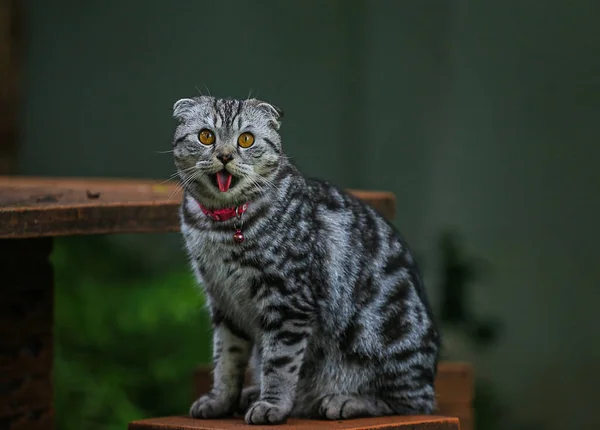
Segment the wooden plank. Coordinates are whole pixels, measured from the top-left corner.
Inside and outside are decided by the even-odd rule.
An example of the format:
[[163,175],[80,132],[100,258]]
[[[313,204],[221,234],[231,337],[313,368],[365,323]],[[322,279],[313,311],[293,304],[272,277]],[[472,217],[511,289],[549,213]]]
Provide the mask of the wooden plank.
[[166,417],[135,421],[129,424],[129,430],[225,430],[247,428],[254,430],[271,430],[275,428],[282,430],[317,430],[321,429],[344,430],[460,430],[459,422],[456,418],[433,416],[393,416],[389,417],[368,418],[338,421],[305,420],[289,419],[287,423],[275,426],[247,426],[241,418],[217,420],[202,420],[185,417]]
[[436,396],[438,404],[438,413],[444,415],[458,417],[462,430],[472,430],[474,425],[473,411],[474,389],[474,374],[472,365],[468,363],[441,361],[438,366],[438,371],[436,381]]
[[470,403],[442,402],[438,403],[438,409],[437,414],[445,416],[450,416],[458,418],[461,426],[461,430],[473,430],[474,422],[474,409]]
[[438,402],[472,403],[474,396],[474,377],[472,365],[468,363],[460,362],[455,362],[441,361],[438,366],[438,372],[436,380],[436,392]]
[[[164,183],[159,180],[131,180],[123,179],[0,177],[0,238],[24,238],[87,234],[173,232],[179,231],[179,222],[178,211],[182,195],[175,182]],[[395,216],[395,198],[392,192],[351,190],[350,192],[368,203],[389,219]]]

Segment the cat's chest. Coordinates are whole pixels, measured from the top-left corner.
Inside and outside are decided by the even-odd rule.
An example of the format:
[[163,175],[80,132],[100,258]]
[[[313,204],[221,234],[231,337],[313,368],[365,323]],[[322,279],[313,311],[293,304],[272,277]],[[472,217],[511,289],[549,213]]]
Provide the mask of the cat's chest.
[[244,247],[233,242],[224,242],[218,241],[205,232],[191,231],[185,234],[187,247],[193,262],[193,266],[199,281],[206,292],[222,312],[235,321],[242,327],[251,329],[257,325],[255,319],[258,314],[258,307],[251,293],[253,280],[259,275],[255,269],[241,263]]

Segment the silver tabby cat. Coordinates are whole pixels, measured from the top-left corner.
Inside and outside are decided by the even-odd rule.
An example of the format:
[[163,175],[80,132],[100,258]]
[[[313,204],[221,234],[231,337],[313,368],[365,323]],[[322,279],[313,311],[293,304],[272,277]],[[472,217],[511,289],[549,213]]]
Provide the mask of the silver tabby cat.
[[[416,264],[400,234],[376,210],[331,184],[302,176],[283,153],[279,131],[283,113],[275,105],[254,99],[238,100],[203,96],[176,101],[172,114],[178,122],[173,141],[175,163],[185,190],[181,210],[181,228],[194,273],[204,290],[213,325],[214,384],[212,390],[192,404],[189,415],[198,418],[216,418],[241,413],[248,424],[277,424],[292,416],[338,419],[397,414],[429,414],[435,411],[434,385],[440,340]],[[244,375],[250,362],[256,385],[242,389]]]

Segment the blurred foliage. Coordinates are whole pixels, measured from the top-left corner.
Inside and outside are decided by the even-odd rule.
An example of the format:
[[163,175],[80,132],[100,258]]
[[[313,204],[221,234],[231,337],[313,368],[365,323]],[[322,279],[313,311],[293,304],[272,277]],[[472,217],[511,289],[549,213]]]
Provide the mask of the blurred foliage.
[[67,238],[56,240],[52,259],[55,266],[55,368],[54,372],[57,427],[62,430],[89,429],[125,429],[129,421],[145,417],[187,413],[193,395],[192,378],[193,370],[198,364],[210,362],[210,328],[202,298],[183,257],[181,267],[169,268],[152,267],[142,260],[142,256],[124,252],[104,236]]
[[475,397],[473,402],[474,416],[474,427],[478,430],[501,430],[505,428],[505,419],[508,413],[506,404],[499,399],[493,387],[489,382],[477,377],[476,372],[475,391]]
[[[439,316],[443,329],[454,328],[461,332],[475,350],[480,352],[496,346],[503,328],[502,320],[491,317],[480,317],[470,303],[470,286],[491,272],[491,266],[486,260],[469,254],[464,242],[464,238],[455,230],[448,229],[441,232],[439,237],[440,263],[441,278],[440,283],[441,299]],[[543,426],[537,423],[531,423],[526,426],[511,424],[507,425],[513,418],[507,403],[498,394],[493,384],[489,381],[479,376],[475,367],[475,395],[473,403],[475,426],[478,430],[492,430],[508,428],[523,430],[542,430]],[[462,357],[449,357],[442,355],[442,359],[453,360]]]
[[496,342],[503,327],[500,321],[488,317],[484,319],[478,317],[474,311],[469,305],[469,286],[489,271],[488,263],[483,259],[468,255],[464,247],[462,238],[454,230],[446,230],[441,233],[439,241],[439,248],[441,252],[441,264],[442,280],[440,288],[442,294],[440,320],[446,327],[456,327],[461,329],[474,345],[480,348],[490,346]]

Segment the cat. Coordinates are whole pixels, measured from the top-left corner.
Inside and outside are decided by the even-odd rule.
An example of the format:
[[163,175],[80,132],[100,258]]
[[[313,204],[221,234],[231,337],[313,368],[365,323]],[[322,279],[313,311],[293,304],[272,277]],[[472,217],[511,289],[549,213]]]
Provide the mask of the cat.
[[[192,269],[204,291],[213,329],[214,384],[211,391],[194,402],[189,412],[192,417],[208,419],[244,414],[247,424],[276,424],[285,422],[289,416],[335,420],[398,414],[432,414],[436,408],[434,387],[440,344],[440,338],[417,266],[410,251],[398,231],[373,208],[334,185],[306,177],[284,156],[280,131],[284,112],[273,104],[255,99],[237,100],[203,96],[178,100],[173,106],[173,116],[178,122],[173,139],[174,160],[184,193],[180,212],[181,228]],[[255,385],[242,389],[247,365],[252,365]]]

